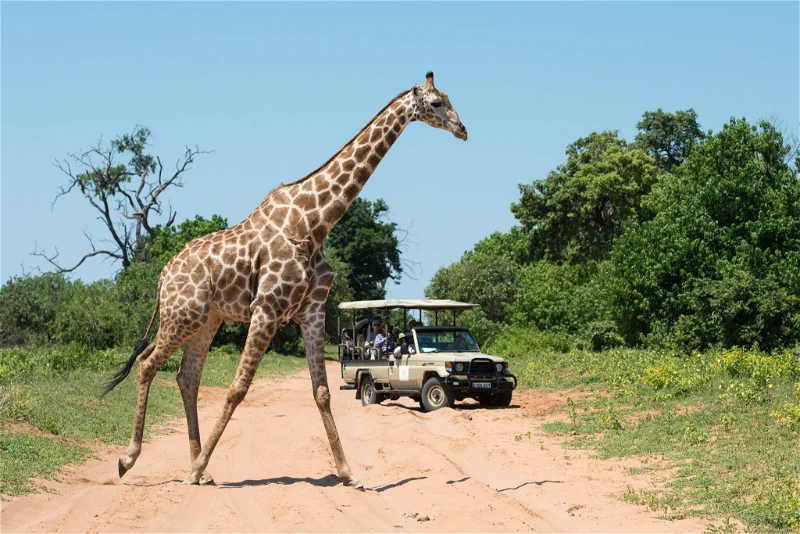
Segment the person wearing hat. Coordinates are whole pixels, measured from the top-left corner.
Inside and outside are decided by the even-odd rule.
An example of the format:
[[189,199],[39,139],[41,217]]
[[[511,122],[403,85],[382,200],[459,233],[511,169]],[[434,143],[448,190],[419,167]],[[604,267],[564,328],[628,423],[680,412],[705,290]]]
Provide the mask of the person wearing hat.
[[409,341],[411,338],[404,333],[400,333],[398,336],[398,344],[393,353],[396,358],[400,359],[402,354],[414,355],[415,351],[413,345]]

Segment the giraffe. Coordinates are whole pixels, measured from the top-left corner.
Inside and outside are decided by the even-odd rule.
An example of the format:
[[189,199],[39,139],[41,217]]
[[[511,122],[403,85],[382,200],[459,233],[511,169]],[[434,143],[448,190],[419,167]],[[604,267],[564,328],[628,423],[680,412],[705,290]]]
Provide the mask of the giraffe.
[[[415,85],[390,101],[356,136],[319,168],[299,180],[277,186],[245,220],[232,227],[191,241],[161,270],[155,306],[144,337],[138,342],[131,357],[109,382],[103,396],[126,378],[135,363],[138,367],[138,396],[130,444],[117,463],[120,478],[132,468],[140,454],[149,388],[158,368],[182,345],[184,352],[177,377],[187,419],[191,469],[183,484],[214,483],[206,468],[211,456],[236,407],[241,403],[276,330],[294,320],[301,328],[312,385],[312,392],[325,428],[340,480],[345,484],[363,490],[362,484],[353,474],[346,459],[331,410],[324,356],[325,305],[333,280],[333,272],[321,252],[326,237],[348,209],[397,138],[411,122],[420,121],[452,133],[456,138],[467,141],[467,131],[445,93],[435,88],[433,73],[428,71],[424,85]],[[222,322],[249,322],[247,339],[233,383],[229,387],[223,411],[201,449],[196,400],[202,371],[212,339]],[[153,341],[149,343],[150,331],[160,311],[160,323]]]

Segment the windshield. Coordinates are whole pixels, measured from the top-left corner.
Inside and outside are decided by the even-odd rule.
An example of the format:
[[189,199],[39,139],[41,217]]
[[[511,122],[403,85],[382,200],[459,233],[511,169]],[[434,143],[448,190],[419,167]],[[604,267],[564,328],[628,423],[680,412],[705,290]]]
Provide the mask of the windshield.
[[416,331],[420,351],[424,353],[437,352],[479,352],[479,348],[469,331],[460,329],[456,330],[440,329],[442,330],[430,330]]

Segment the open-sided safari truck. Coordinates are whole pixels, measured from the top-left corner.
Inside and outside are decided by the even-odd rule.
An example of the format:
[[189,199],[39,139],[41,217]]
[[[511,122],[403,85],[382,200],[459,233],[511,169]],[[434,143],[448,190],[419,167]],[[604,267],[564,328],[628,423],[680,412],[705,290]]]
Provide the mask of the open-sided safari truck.
[[[504,359],[483,354],[468,328],[456,324],[457,311],[472,309],[476,305],[449,300],[380,300],[370,301],[342,302],[339,306],[338,329],[340,333],[339,356],[342,377],[346,383],[339,389],[354,390],[356,399],[361,399],[363,405],[379,403],[387,398],[396,399],[404,395],[418,401],[424,412],[450,406],[456,401],[472,398],[484,406],[503,407],[510,404],[517,381]],[[402,330],[398,336],[374,340],[370,328],[373,318],[389,314],[393,310],[402,310]],[[433,313],[434,326],[421,326],[422,310]],[[408,310],[418,310],[420,322],[411,326],[408,320]],[[452,325],[439,325],[439,316],[452,311]],[[342,313],[353,325],[342,328]]]

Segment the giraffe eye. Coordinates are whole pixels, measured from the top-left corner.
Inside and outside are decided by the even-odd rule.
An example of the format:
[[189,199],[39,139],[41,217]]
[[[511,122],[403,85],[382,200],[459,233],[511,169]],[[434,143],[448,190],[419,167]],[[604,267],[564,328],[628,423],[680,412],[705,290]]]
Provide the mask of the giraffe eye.
[[442,106],[444,104],[440,101],[433,101],[435,102],[431,102],[431,106],[437,108]]

